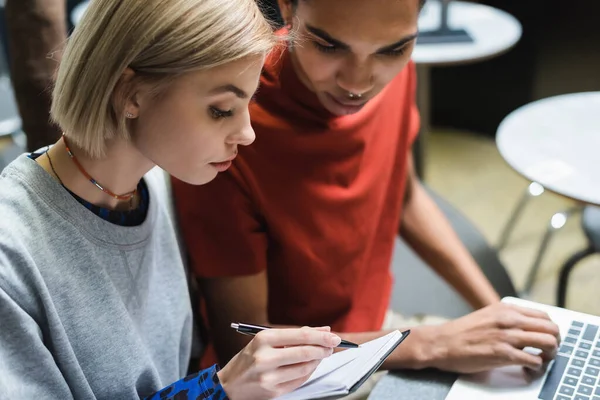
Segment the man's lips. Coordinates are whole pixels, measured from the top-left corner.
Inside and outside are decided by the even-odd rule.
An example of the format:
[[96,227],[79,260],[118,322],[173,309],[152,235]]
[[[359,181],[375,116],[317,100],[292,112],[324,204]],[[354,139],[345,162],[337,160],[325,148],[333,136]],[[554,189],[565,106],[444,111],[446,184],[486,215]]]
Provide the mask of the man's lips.
[[340,105],[344,107],[361,107],[363,106],[367,103],[368,99],[350,100],[346,98],[335,96],[328,93],[329,96]]

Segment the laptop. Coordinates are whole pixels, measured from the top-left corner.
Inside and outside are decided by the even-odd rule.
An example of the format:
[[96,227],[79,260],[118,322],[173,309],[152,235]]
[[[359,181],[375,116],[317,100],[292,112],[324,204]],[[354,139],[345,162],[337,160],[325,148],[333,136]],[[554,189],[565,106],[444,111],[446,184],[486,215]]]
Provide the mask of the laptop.
[[[545,311],[559,327],[562,341],[555,360],[551,362],[543,375],[534,376],[520,367],[503,367],[484,373],[460,376],[451,388],[446,400],[495,400],[499,399],[520,400],[600,400],[600,317],[590,315],[520,299],[509,297],[502,300],[503,302]],[[536,349],[526,349],[526,351],[536,351]]]

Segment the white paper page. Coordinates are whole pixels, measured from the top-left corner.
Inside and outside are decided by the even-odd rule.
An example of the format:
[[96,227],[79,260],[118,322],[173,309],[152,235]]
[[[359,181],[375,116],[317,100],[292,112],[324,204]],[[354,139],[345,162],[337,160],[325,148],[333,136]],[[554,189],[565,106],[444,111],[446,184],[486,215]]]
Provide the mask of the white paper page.
[[349,349],[358,353],[358,356],[351,362],[346,365],[342,368],[335,371],[323,378],[323,383],[329,383],[338,382],[343,385],[346,389],[350,389],[355,384],[380,361],[383,356],[395,345],[402,336],[402,332],[395,331],[394,332],[364,344],[359,349]]
[[326,375],[331,373],[337,369],[342,367],[353,361],[353,360],[359,356],[359,353],[353,351],[354,349],[348,349],[343,351],[336,353],[324,359],[313,373],[309,379],[305,382],[303,386],[307,386],[312,382]]
[[321,384],[313,385],[312,383],[321,378],[346,365],[354,360],[359,354],[351,350],[357,350],[355,349],[349,349],[334,354],[324,359],[306,382],[301,387],[290,393],[276,398],[276,400],[290,400],[302,398],[311,397],[318,391],[326,391],[326,392],[338,390],[342,387],[337,383],[325,385]]
[[295,391],[280,397],[276,400],[296,400],[323,397],[339,394],[344,394],[377,364],[381,359],[398,341],[403,336],[398,330],[385,336],[363,344],[358,348],[345,350],[324,359],[306,383]]

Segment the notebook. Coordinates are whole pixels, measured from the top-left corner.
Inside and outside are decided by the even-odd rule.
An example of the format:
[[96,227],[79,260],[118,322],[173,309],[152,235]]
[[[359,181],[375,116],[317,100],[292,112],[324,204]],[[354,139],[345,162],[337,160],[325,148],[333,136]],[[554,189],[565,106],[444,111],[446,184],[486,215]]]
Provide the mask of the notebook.
[[277,398],[277,400],[300,400],[326,398],[344,396],[356,391],[382,364],[385,360],[408,335],[411,331],[395,331],[382,337],[363,344],[359,348],[349,349],[336,353],[323,360],[307,381],[300,387],[294,391]]

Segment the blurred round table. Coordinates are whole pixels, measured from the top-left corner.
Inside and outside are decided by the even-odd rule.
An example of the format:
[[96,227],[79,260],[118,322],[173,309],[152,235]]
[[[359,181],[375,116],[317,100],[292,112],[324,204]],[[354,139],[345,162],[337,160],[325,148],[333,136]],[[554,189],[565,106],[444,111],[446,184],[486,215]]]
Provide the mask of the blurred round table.
[[[412,56],[413,60],[419,65],[442,65],[463,64],[471,62],[480,61],[496,56],[506,51],[515,45],[521,37],[522,31],[520,23],[511,15],[498,9],[484,5],[459,1],[453,1],[449,3],[448,16],[448,24],[450,28],[465,29],[474,41],[467,43],[419,44],[418,40]],[[439,1],[427,1],[418,20],[419,31],[426,32],[438,29],[441,23],[441,5]]]
[[600,92],[585,92],[557,96],[544,99],[525,105],[508,115],[499,126],[496,139],[498,148],[502,156],[513,169],[532,182],[537,182],[550,191],[586,204],[600,205]]
[[[498,149],[505,161],[516,171],[530,181],[538,184],[545,189],[574,200],[579,204],[568,210],[554,214],[540,244],[532,266],[528,273],[522,294],[526,296],[530,293],[541,266],[541,262],[554,232],[563,227],[568,217],[574,213],[582,210],[581,204],[600,205],[600,180],[598,154],[600,144],[600,92],[584,92],[557,96],[543,99],[526,105],[514,111],[503,120],[498,128],[496,139]],[[513,213],[502,236],[501,243],[504,243],[532,192],[526,192]],[[559,289],[564,282],[561,274]],[[559,302],[564,301],[559,294]]]
[[[508,13],[492,7],[484,5],[459,1],[451,1],[448,7],[448,26],[452,29],[463,29],[473,38],[472,42],[458,43],[420,44],[418,38],[412,57],[417,66],[418,76],[417,99],[421,117],[421,134],[416,144],[417,169],[419,176],[423,177],[424,148],[426,145],[427,135],[430,130],[430,109],[431,105],[430,68],[434,66],[443,66],[460,65],[487,60],[506,52],[518,42],[522,33],[522,28],[518,20]],[[431,0],[426,2],[419,18],[418,26],[420,32],[429,32],[440,28],[441,22],[441,2]]]
[[74,26],[78,25],[78,24],[82,17],[89,4],[89,1],[84,1],[73,8],[70,18],[71,18],[71,22]]

